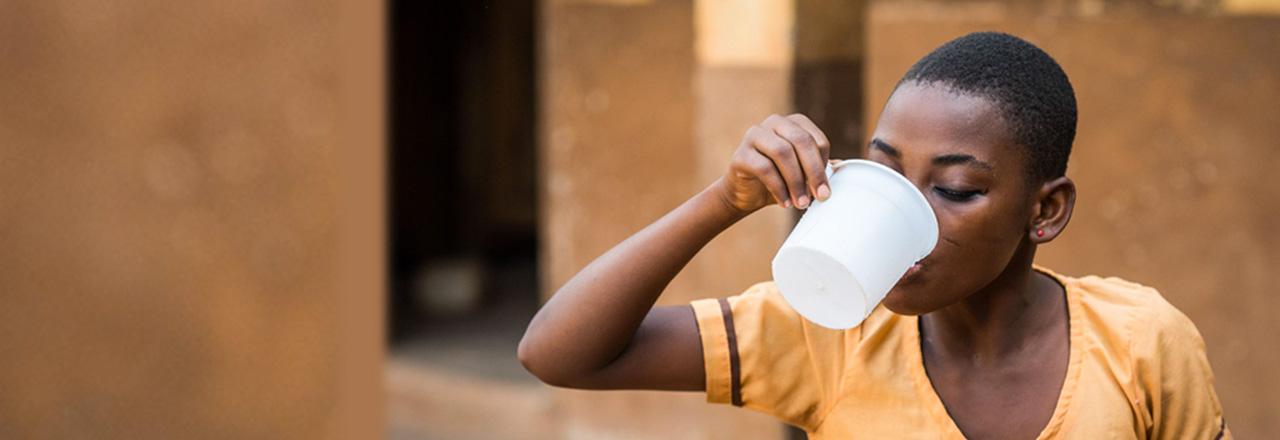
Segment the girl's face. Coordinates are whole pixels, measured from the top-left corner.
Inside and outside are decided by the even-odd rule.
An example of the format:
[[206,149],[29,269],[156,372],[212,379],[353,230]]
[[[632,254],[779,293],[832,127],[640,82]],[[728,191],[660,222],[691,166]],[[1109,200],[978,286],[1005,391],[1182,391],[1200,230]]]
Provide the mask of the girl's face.
[[1031,221],[1033,197],[1027,185],[1027,156],[1014,142],[996,107],[987,99],[937,86],[904,83],[889,98],[867,149],[868,159],[895,169],[918,187],[932,206],[940,227],[939,240],[931,254],[910,270],[885,297],[883,304],[895,313],[913,315],[925,314],[955,304],[982,289],[1003,273],[1018,250],[1031,246],[1027,236]]

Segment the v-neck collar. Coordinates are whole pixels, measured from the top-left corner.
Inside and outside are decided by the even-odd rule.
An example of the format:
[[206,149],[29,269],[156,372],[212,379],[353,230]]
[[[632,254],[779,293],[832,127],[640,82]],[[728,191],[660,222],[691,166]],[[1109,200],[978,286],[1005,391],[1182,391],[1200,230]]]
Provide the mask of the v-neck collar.
[[[1043,273],[1059,283],[1064,289],[1067,298],[1069,333],[1069,353],[1068,368],[1053,414],[1048,423],[1037,436],[1037,440],[1051,438],[1062,432],[1072,408],[1071,401],[1078,387],[1083,348],[1083,326],[1081,321],[1080,294],[1074,282],[1038,265],[1033,265],[1033,270]],[[929,412],[943,431],[945,438],[964,439],[965,437],[946,410],[945,406],[933,387],[925,369],[919,331],[919,316],[909,316],[904,323],[907,329],[907,337],[902,338],[912,380]]]

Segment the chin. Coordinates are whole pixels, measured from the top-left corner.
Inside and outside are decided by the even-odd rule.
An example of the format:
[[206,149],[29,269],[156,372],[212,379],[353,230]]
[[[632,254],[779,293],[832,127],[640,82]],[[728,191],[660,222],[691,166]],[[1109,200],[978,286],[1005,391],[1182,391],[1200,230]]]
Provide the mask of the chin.
[[882,306],[895,313],[901,315],[915,316],[925,314],[934,310],[930,307],[925,304],[920,304],[919,301],[913,301],[908,298],[920,298],[919,294],[912,295],[895,288],[889,292],[882,302]]

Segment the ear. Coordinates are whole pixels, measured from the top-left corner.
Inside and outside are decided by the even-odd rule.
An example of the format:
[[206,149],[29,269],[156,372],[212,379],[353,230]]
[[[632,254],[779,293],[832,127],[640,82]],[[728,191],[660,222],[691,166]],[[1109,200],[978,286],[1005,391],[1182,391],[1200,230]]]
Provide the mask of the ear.
[[1070,219],[1073,211],[1076,194],[1075,184],[1068,178],[1064,176],[1044,183],[1033,193],[1032,212],[1028,229],[1028,236],[1032,243],[1039,244],[1050,242],[1064,230]]

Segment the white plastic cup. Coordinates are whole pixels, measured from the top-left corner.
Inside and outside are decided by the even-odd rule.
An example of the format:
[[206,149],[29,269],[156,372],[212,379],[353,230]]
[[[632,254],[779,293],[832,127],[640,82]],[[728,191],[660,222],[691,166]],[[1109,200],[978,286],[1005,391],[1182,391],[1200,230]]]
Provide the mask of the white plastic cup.
[[922,193],[907,178],[887,167],[868,160],[846,160],[826,168],[831,194],[827,201],[814,201],[807,210],[773,259],[772,268],[775,283],[783,297],[798,313],[814,323],[833,329],[848,329],[860,324],[914,263],[926,257],[933,249],[938,239],[939,229],[935,214]]

